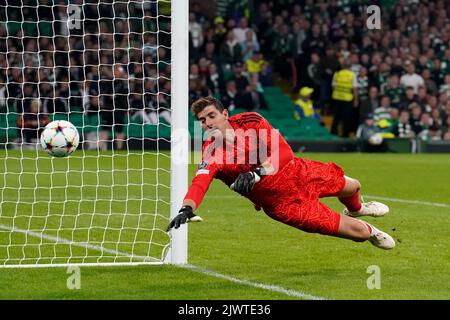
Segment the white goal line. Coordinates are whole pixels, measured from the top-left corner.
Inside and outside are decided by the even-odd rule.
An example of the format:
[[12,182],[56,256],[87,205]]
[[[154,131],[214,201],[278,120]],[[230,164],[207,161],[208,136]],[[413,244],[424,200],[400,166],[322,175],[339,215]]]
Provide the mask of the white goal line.
[[[94,245],[84,242],[77,242],[64,238],[51,236],[46,234],[12,227],[2,224],[0,224],[0,228],[7,231],[20,233],[39,238],[48,240],[54,242],[58,244],[65,244],[84,248],[102,252],[102,253],[109,253],[118,256],[133,259],[139,259],[143,263],[156,263],[163,264],[160,260],[150,257],[135,255],[123,252]],[[13,267],[17,268],[45,266],[49,267],[56,266],[81,265],[85,266],[92,265],[97,266],[100,264],[105,265],[110,264],[108,265],[127,264],[136,264],[133,262],[123,262],[118,262],[116,263],[77,263],[55,264],[36,264],[30,265],[26,264],[16,265],[0,265],[0,268],[4,268]]]
[[383,197],[377,196],[363,195],[363,197],[371,198],[372,199],[389,201],[409,204],[413,204],[429,206],[441,207],[450,208],[450,204],[442,203],[431,202],[416,200],[401,199],[395,198]]
[[[431,202],[418,200],[414,200],[404,199],[385,197],[377,196],[365,195],[361,195],[362,198],[368,198],[378,200],[379,200],[402,203],[415,205],[419,205],[430,206],[439,207],[450,208],[450,204],[444,203]],[[240,195],[226,195],[222,196],[208,196],[205,198],[224,199],[238,199],[236,198]],[[246,199],[244,198],[242,197],[242,199]]]

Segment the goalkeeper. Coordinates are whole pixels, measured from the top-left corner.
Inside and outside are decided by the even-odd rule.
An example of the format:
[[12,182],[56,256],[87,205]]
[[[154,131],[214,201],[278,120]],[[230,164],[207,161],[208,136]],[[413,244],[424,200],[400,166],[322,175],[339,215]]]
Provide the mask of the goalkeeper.
[[[361,203],[359,191],[361,186],[358,181],[344,175],[344,171],[337,164],[313,161],[294,156],[291,148],[282,136],[259,113],[247,112],[230,116],[219,100],[212,97],[203,97],[193,103],[191,110],[208,135],[203,147],[203,156],[202,161],[185,197],[178,215],[172,219],[166,231],[168,231],[190,221],[201,221],[200,217],[194,214],[214,178],[220,179],[232,189],[252,201],[257,210],[263,209],[269,217],[303,231],[338,237],[360,242],[368,240],[376,247],[384,249],[391,249],[396,245],[391,236],[368,223],[355,218],[362,216],[372,216],[377,217],[385,215],[389,210],[387,206],[378,202]],[[335,196],[346,206],[341,215],[321,202],[319,198]]]

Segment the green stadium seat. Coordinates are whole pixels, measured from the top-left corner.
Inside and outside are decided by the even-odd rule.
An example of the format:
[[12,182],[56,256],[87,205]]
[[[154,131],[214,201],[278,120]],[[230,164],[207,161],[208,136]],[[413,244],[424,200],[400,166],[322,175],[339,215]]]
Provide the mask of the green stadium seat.
[[82,127],[86,124],[84,122],[84,118],[83,115],[80,113],[70,113],[68,122],[69,121],[77,127]]
[[19,116],[17,113],[0,113],[0,141],[7,141],[5,140],[11,141],[15,139],[17,137],[18,133],[17,124],[17,120]]
[[125,134],[128,138],[143,138],[144,136],[151,135],[155,135],[157,131],[151,131],[151,129],[155,126],[152,126],[148,125],[144,126],[141,124],[131,123],[125,128],[124,132]]
[[283,94],[283,93],[279,87],[274,86],[270,86],[268,87],[264,87],[264,96],[274,95],[278,95]]
[[13,35],[11,34],[16,34],[21,28],[21,23],[16,21],[9,21],[7,24],[8,34]]
[[17,121],[19,117],[19,114],[17,113],[10,113],[8,114],[7,115],[7,124],[9,128],[13,127],[16,128],[17,126]]
[[37,24],[39,24],[39,33],[41,37],[49,37],[53,36],[52,22],[50,21],[41,21]]
[[68,116],[69,118],[68,114],[67,114],[58,113],[54,114],[49,117],[50,119],[50,121],[63,120],[68,121]]

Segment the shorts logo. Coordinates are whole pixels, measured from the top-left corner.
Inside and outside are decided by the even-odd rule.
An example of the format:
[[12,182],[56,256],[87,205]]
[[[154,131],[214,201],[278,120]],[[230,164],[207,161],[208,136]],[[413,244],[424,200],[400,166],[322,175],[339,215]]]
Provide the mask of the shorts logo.
[[199,164],[198,169],[203,169],[207,167],[205,166],[209,165],[204,161],[203,161]]

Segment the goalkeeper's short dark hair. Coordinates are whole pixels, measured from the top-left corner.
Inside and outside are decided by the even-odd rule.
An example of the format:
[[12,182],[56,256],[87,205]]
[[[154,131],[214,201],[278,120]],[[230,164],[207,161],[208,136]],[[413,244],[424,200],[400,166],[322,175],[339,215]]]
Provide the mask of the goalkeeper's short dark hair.
[[197,115],[207,107],[211,105],[214,105],[218,111],[219,110],[221,112],[225,109],[222,103],[217,99],[212,96],[208,96],[206,97],[202,97],[198,99],[193,103],[191,107],[191,111],[197,119]]

